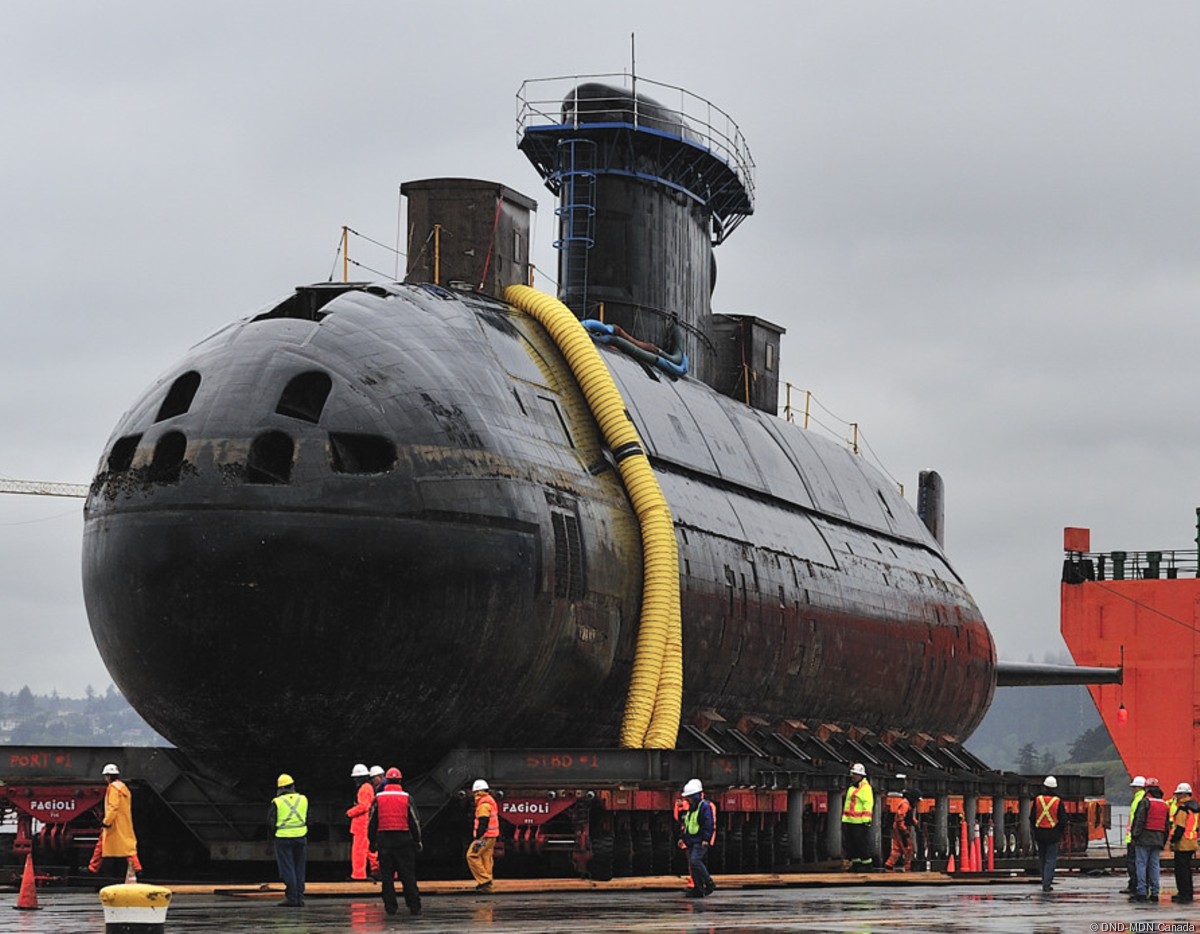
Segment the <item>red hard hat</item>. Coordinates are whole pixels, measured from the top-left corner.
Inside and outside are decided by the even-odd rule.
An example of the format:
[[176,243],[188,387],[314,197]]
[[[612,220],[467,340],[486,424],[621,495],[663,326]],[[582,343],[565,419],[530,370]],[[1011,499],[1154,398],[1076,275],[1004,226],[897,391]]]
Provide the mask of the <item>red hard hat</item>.
[[392,779],[402,779],[402,772],[396,767],[390,767],[385,774],[385,778]]

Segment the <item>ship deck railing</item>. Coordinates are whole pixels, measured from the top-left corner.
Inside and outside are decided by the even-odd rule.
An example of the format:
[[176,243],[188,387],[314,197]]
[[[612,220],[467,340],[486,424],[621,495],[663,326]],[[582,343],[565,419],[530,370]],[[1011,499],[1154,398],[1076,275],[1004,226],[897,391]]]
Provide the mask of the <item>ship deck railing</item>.
[[1066,552],[1066,561],[1064,567],[1064,579],[1071,578],[1075,581],[1169,580],[1200,577],[1200,553],[1196,550],[1165,550],[1156,551]]

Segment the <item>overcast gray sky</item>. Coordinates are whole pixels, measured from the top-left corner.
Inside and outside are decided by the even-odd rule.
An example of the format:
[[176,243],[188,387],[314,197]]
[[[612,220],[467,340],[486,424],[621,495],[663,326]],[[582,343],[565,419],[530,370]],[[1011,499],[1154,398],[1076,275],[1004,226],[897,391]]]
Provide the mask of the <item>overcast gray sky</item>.
[[[0,61],[0,310],[0,476],[88,483],[119,415],[194,342],[294,287],[330,275],[341,224],[393,243],[401,181],[465,175],[502,182],[538,199],[541,263],[551,265],[553,201],[515,146],[515,94],[525,78],[624,71],[630,64],[630,32],[636,32],[637,73],[710,99],[737,120],[757,161],[757,212],[718,251],[717,311],[757,314],[786,326],[783,375],[841,417],[858,422],[871,448],[913,501],[918,470],[936,467],[947,481],[947,551],[988,618],[1002,658],[1057,649],[1062,527],[1090,525],[1094,549],[1190,548],[1199,496],[1200,444],[1189,434],[1197,391],[1199,266],[1200,6],[1192,3],[1036,2],[546,2],[77,2],[5,3],[6,50]],[[109,684],[84,617],[79,571],[80,501],[0,495],[0,690],[80,692]],[[390,273],[387,253],[356,244],[358,259]]]

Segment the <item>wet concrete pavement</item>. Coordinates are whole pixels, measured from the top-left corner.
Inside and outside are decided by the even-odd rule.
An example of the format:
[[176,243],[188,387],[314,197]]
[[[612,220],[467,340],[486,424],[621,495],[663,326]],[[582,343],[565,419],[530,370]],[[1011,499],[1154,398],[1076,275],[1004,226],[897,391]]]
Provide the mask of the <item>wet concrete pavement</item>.
[[[1022,934],[1078,934],[1107,931],[1195,931],[1200,929],[1200,905],[1177,906],[1168,900],[1174,886],[1165,885],[1159,905],[1130,904],[1121,890],[1122,876],[1061,879],[1047,896],[1032,879],[999,884],[853,885],[773,888],[721,889],[708,900],[687,899],[680,889],[654,890],[517,892],[486,895],[464,892],[425,894],[423,916],[411,918],[401,903],[400,915],[386,916],[377,895],[308,896],[304,909],[277,907],[278,893],[259,896],[176,893],[165,924],[166,934],[366,934],[389,931],[488,931],[506,934],[641,932],[725,934],[767,934],[771,932],[821,932],[855,934],[874,932],[1015,932]],[[39,891],[40,911],[13,911],[16,895],[0,895],[0,931],[27,934],[78,934],[105,931],[104,917],[96,892]]]

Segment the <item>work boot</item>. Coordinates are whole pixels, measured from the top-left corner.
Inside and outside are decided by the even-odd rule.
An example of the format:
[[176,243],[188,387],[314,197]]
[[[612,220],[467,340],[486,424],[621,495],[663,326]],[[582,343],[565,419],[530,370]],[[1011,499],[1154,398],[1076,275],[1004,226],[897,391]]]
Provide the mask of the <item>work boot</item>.
[[714,884],[711,880],[704,884],[703,893],[706,896],[711,895],[716,889],[715,882]]
[[694,887],[686,890],[686,897],[693,898],[703,898],[705,895],[705,891],[700,888]]

